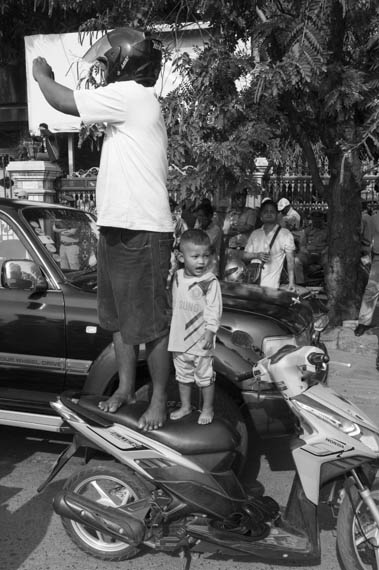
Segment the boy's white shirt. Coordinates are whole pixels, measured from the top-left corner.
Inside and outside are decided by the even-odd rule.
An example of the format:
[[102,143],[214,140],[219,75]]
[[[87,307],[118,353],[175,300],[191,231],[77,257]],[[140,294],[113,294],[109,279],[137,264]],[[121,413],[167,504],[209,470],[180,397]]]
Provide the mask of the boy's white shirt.
[[213,273],[208,272],[200,277],[189,277],[184,275],[184,269],[179,269],[175,274],[173,280],[173,312],[171,324],[168,350],[174,352],[182,352],[202,356],[208,356],[213,354],[214,348],[206,350],[199,345],[206,329],[216,333],[219,327],[222,314],[222,299],[220,283]]

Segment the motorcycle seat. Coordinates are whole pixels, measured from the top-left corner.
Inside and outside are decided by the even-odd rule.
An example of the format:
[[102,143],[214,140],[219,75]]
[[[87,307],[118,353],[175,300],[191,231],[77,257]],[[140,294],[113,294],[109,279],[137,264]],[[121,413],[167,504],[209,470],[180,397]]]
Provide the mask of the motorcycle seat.
[[148,406],[147,402],[140,401],[133,404],[127,404],[122,406],[114,413],[105,412],[98,408],[98,403],[105,398],[100,396],[87,395],[81,397],[75,411],[80,412],[80,407],[90,412],[93,419],[97,417],[112,423],[119,423],[137,432],[141,432],[146,436],[167,446],[185,455],[202,454],[208,454],[231,451],[235,451],[239,444],[240,435],[225,419],[215,417],[212,423],[204,425],[197,424],[199,412],[195,411],[179,420],[167,420],[163,427],[153,431],[143,432],[138,427],[138,421]]

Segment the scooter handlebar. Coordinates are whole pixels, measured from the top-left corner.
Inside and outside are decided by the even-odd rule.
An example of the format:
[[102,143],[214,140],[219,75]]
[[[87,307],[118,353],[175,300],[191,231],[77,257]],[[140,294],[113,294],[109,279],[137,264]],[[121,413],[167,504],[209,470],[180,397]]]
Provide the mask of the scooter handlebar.
[[316,368],[323,364],[327,364],[330,360],[328,355],[324,353],[316,352],[311,352],[307,357],[308,362],[312,365],[316,367]]

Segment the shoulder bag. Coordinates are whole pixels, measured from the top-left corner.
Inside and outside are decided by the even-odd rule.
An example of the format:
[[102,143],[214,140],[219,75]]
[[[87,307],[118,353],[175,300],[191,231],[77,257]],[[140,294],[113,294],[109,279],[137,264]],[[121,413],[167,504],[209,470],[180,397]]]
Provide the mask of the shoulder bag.
[[[252,284],[260,284],[262,270],[264,266],[264,262],[260,260],[256,259],[252,259],[247,269],[247,283]],[[275,232],[273,236],[269,245],[269,252],[272,247],[277,236],[281,229],[280,225]]]

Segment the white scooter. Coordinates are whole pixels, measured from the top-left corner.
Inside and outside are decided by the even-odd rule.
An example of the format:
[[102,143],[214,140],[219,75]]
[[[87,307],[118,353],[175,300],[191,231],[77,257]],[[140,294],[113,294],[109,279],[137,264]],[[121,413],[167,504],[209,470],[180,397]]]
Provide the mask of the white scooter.
[[238,435],[227,422],[218,418],[205,427],[197,424],[197,411],[176,422],[168,420],[163,428],[148,433],[138,430],[137,423],[145,404],[139,403],[123,407],[115,414],[103,413],[97,405],[100,398],[96,396],[71,397],[63,396],[52,405],[76,433],[71,446],[63,453],[41,490],[53,479],[80,446],[98,448],[116,460],[93,466],[86,466],[68,479],[63,489],[54,499],[54,508],[62,517],[64,527],[74,542],[84,551],[102,559],[119,560],[132,558],[143,545],[156,550],[185,554],[189,568],[191,552],[213,552],[234,556],[244,555],[273,564],[311,565],[319,563],[321,558],[318,510],[321,488],[328,488],[329,503],[337,513],[337,545],[345,570],[379,569],[379,480],[375,479],[379,464],[379,428],[353,404],[316,380],[318,372],[326,366],[328,356],[320,348],[285,346],[273,355],[260,360],[252,369],[251,383],[275,383],[289,407],[298,419],[298,432],[292,443],[292,453],[296,470],[287,506],[282,513],[276,502],[269,497],[248,496],[231,468],[238,444]]

